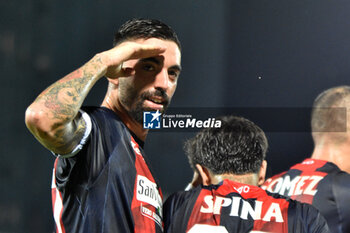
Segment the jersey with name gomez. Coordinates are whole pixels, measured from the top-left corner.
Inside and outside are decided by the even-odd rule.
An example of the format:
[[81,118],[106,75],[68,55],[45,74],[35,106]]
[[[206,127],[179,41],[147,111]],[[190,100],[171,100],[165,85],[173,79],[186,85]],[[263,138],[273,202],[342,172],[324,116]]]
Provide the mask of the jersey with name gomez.
[[332,233],[346,233],[350,232],[350,174],[342,171],[333,163],[321,160],[311,159],[306,159],[302,162],[293,166],[287,171],[274,176],[271,178],[267,179],[262,188],[272,192],[291,197],[291,198],[302,202],[311,204],[317,208],[325,218]]

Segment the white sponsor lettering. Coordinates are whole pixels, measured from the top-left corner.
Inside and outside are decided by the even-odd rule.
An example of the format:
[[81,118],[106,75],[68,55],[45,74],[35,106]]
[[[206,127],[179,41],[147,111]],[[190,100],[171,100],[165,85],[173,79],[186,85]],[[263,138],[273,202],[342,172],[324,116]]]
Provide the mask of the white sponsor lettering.
[[137,188],[136,199],[138,200],[149,204],[160,210],[160,214],[162,211],[162,199],[158,191],[157,186],[154,182],[151,181],[146,177],[139,175],[137,177]]
[[162,228],[163,228],[162,224],[162,220],[160,216],[155,212],[149,209],[148,208],[141,205],[141,211],[142,215],[148,218],[153,220],[154,221]]
[[[235,216],[239,217],[243,219],[248,219],[248,215],[250,215],[252,219],[257,220],[261,220],[263,202],[255,200],[253,201],[255,205],[254,204],[254,208],[248,201],[244,200],[240,197],[224,198],[226,197],[216,197],[214,201],[214,196],[208,195],[204,197],[204,201],[205,205],[202,205],[200,211],[203,213],[212,213],[220,216],[222,208],[231,207],[230,216]],[[269,205],[265,214],[262,219],[263,221],[267,221],[284,222],[281,210],[279,204],[274,202]]]
[[265,189],[271,192],[278,193],[282,195],[292,196],[295,195],[300,195],[305,194],[314,196],[317,192],[317,188],[316,190],[318,183],[324,178],[321,176],[299,176],[293,177],[295,178],[291,180],[289,175],[285,175],[287,176],[277,178],[271,182],[271,178],[266,181],[267,185],[262,186],[261,188]]

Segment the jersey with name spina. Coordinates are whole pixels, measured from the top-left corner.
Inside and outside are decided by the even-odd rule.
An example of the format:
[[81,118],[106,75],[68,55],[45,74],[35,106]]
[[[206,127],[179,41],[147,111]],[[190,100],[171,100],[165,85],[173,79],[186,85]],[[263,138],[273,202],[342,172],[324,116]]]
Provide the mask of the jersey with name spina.
[[325,220],[315,208],[310,205],[297,202],[277,194],[270,193],[256,186],[248,185],[228,180],[225,180],[217,185],[203,186],[199,186],[189,191],[178,192],[169,197],[163,206],[164,210],[164,216],[165,232],[172,233],[226,233],[230,232],[241,233],[261,233],[265,232],[274,233],[328,233],[329,231]]
[[268,191],[291,197],[291,198],[302,202],[311,204],[317,208],[325,218],[332,233],[350,233],[350,174],[342,171],[333,163],[321,160],[311,159],[306,159],[302,162],[293,166],[287,171],[267,179],[262,188]]
[[152,175],[142,148],[142,142],[137,140],[114,112],[106,108],[99,107],[82,108],[91,117],[92,129],[86,143],[80,152],[69,158],[57,158],[55,163],[52,186],[52,195],[54,215],[56,226],[56,232],[61,233],[126,233],[130,232],[141,233],[158,233],[163,232],[162,213],[162,195],[160,189]]

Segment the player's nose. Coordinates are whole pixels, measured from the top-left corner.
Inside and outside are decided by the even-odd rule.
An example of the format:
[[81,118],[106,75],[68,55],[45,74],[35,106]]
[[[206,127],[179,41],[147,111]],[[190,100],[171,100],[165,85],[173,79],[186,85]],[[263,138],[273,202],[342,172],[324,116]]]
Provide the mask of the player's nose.
[[163,69],[156,75],[154,83],[155,88],[160,88],[165,90],[167,89],[169,84],[169,80],[168,71],[165,69]]

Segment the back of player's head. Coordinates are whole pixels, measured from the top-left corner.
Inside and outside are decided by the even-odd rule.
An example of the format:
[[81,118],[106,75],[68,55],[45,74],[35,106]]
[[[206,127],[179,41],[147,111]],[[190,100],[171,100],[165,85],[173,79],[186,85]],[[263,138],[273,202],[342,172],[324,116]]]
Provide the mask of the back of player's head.
[[265,134],[259,127],[252,122],[242,117],[230,116],[226,116],[217,119],[222,121],[222,125],[221,128],[208,128],[201,131],[194,137],[185,142],[185,150],[192,168],[195,169],[195,165],[198,164],[207,168],[215,175],[224,174],[234,174],[238,175],[250,173],[258,173],[260,169],[262,162],[265,158],[268,144]]
[[169,40],[175,42],[178,46],[181,51],[181,45],[179,40],[174,30],[164,23],[158,20],[154,19],[131,19],[126,22],[120,27],[118,31],[115,35],[113,44],[114,46],[128,40],[143,39],[156,38],[165,40]]
[[347,111],[350,107],[350,86],[339,86],[328,89],[324,91],[316,98],[314,102],[313,107],[311,118],[311,126],[313,135],[315,142],[319,136],[327,136],[335,142],[342,142],[346,137],[344,133],[347,129]]

